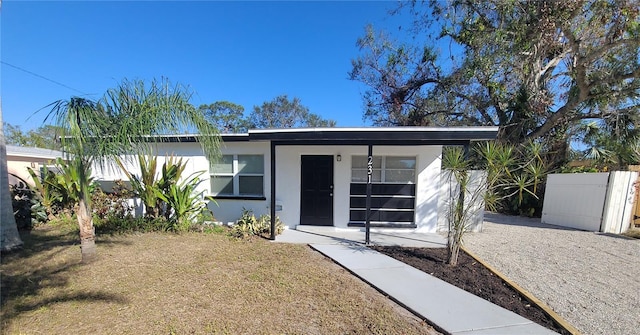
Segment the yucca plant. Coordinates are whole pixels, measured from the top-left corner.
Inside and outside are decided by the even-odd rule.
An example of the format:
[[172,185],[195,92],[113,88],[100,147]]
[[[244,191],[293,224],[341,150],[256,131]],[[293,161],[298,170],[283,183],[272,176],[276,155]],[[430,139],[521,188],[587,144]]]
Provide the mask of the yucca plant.
[[469,230],[472,204],[476,203],[478,198],[482,196],[482,189],[478,188],[474,190],[470,190],[471,174],[471,162],[466,156],[462,148],[454,147],[443,152],[443,164],[446,168],[443,172],[448,184],[451,188],[449,192],[450,196],[447,203],[448,207],[446,214],[448,223],[447,244],[448,250],[447,263],[453,266],[457,265],[459,252],[461,246],[463,242],[463,236]]
[[[186,167],[186,162],[184,162],[182,158],[177,159],[172,155],[166,159],[162,167],[162,172],[161,177],[158,181],[156,191],[158,192],[158,196],[166,195],[173,191],[176,192],[175,186],[180,181],[182,174]],[[161,215],[164,215],[165,219],[169,219],[172,211],[172,203],[164,200],[164,203],[159,205],[163,206],[159,210]],[[191,175],[188,179],[192,177]]]
[[205,172],[203,171],[194,173],[178,184],[172,182],[168,187],[166,192],[158,195],[161,199],[167,203],[170,210],[169,217],[171,225],[171,229],[175,231],[183,231],[187,230],[200,214],[206,206],[206,202],[203,201],[203,191],[198,192],[197,188],[201,182],[200,176]]
[[530,142],[519,147],[491,142],[487,142],[478,145],[473,149],[478,158],[475,169],[485,170],[482,180],[472,180],[471,175],[472,163],[461,147],[449,148],[443,151],[443,159],[444,175],[451,186],[447,213],[448,229],[448,264],[456,266],[460,247],[463,242],[463,236],[469,229],[476,205],[482,200],[486,208],[494,211],[501,208],[514,199],[518,206],[522,206],[528,196],[538,200],[539,187],[548,172],[541,157],[542,146],[538,143]]
[[186,163],[182,158],[176,159],[173,155],[166,158],[162,166],[160,175],[158,178],[157,167],[157,156],[152,155],[150,148],[146,148],[146,154],[138,154],[138,160],[140,171],[140,175],[128,171],[121,159],[117,160],[118,164],[127,177],[129,178],[135,195],[139,197],[145,206],[145,216],[152,219],[163,217],[168,220],[171,213],[172,204],[165,200],[169,192],[179,181],[186,167]]
[[148,156],[144,154],[138,154],[138,161],[140,169],[140,175],[134,174],[127,170],[120,158],[116,159],[116,161],[125,175],[129,178],[134,194],[139,197],[145,207],[145,215],[152,218],[155,218],[159,216],[158,194],[156,176],[157,156]]

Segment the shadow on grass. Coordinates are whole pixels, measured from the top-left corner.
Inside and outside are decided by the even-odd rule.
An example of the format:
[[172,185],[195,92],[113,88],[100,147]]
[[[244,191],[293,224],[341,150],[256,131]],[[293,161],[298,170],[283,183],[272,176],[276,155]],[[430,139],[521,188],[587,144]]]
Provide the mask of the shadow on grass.
[[[72,288],[71,278],[82,275],[81,268],[92,264],[82,265],[77,230],[58,227],[42,227],[29,231],[22,231],[21,234],[24,244],[22,249],[3,255],[0,267],[0,303],[2,322],[2,326],[6,327],[19,315],[61,303],[70,302],[83,302],[96,301],[111,302],[123,304],[128,302],[125,297],[100,290],[78,290]],[[69,252],[69,248],[77,248],[77,258],[70,258],[64,254]],[[124,242],[111,239],[99,243],[99,245],[119,244]]]

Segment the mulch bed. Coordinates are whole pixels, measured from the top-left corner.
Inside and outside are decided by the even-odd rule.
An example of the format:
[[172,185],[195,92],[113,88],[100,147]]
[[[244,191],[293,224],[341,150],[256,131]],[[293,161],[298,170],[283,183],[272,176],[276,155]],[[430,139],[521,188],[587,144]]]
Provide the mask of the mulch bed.
[[375,246],[371,248],[458,287],[477,296],[509,310],[558,333],[570,335],[571,334],[558,324],[541,309],[530,301],[485,267],[463,251],[460,251],[458,265],[453,267],[446,264],[447,248],[415,248],[392,246]]

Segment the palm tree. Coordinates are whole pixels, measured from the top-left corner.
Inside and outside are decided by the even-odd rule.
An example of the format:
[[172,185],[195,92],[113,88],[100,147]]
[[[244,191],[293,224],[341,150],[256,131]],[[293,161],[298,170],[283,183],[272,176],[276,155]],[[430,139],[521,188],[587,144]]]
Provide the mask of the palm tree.
[[[0,205],[1,203],[0,212],[0,248],[3,252],[12,250],[22,246],[22,242],[19,235],[13,211],[12,202],[9,187],[7,162],[6,145],[3,127],[0,127]],[[2,124],[2,112],[0,107],[0,124]]]
[[204,153],[210,160],[219,155],[219,136],[216,127],[206,119],[202,113],[189,103],[190,93],[188,89],[180,85],[171,86],[165,78],[160,81],[153,80],[149,86],[142,81],[123,81],[118,87],[108,90],[102,99],[94,101],[78,97],[54,102],[45,122],[50,121],[61,129],[61,142],[71,166],[79,177],[77,216],[80,232],[82,260],[87,263],[96,257],[95,234],[91,212],[89,188],[90,168],[94,163],[98,165],[115,164],[116,159],[122,155],[139,153],[151,142],[159,141],[158,135],[182,133],[186,131],[196,131],[200,134],[196,139],[201,143]]

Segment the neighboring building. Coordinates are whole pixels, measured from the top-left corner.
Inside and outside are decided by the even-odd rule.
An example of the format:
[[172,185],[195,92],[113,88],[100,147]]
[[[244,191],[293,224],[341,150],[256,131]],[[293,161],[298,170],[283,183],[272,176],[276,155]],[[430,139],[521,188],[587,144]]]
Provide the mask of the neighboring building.
[[41,168],[49,164],[53,164],[57,158],[61,158],[63,154],[62,152],[54,150],[30,147],[25,147],[10,145],[6,145],[7,153],[7,164],[9,176],[9,184],[16,185],[20,180],[14,176],[17,176],[26,181],[33,186],[33,181],[27,169],[28,167],[33,169],[36,173],[40,174]]
[[[438,228],[438,209],[440,186],[442,145],[468,145],[470,141],[491,140],[496,138],[498,127],[429,128],[425,127],[396,127],[391,128],[323,128],[251,130],[245,134],[222,135],[221,159],[217,162],[209,162],[204,156],[201,148],[194,135],[163,136],[163,143],[153,144],[157,156],[174,155],[188,160],[188,166],[184,174],[205,170],[207,179],[199,188],[216,200],[208,204],[218,221],[225,223],[232,222],[239,218],[243,208],[253,210],[256,215],[271,213],[273,208],[284,224],[290,228],[300,225],[332,226],[337,228],[364,227],[367,199],[367,183],[370,176],[372,185],[370,198],[371,227],[404,228],[421,232],[435,232]],[[117,170],[101,171],[94,167],[94,175],[98,180],[109,181],[126,178]],[[140,173],[135,164],[129,164],[129,171]],[[370,175],[369,169],[369,150],[372,151]],[[160,158],[158,164],[162,164],[165,160]]]

